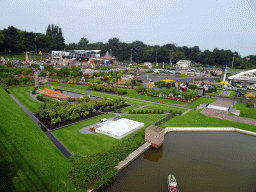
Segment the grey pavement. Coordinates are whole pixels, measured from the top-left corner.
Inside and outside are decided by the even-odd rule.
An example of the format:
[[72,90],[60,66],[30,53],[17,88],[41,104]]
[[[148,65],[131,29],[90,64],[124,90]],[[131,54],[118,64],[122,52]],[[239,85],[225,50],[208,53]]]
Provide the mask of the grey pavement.
[[[72,154],[56,137],[52,135],[50,131],[43,132],[46,134],[46,135],[53,143],[63,154],[66,158],[68,158],[73,155]],[[28,109],[19,101],[11,94],[10,95],[13,99],[26,113],[31,119],[33,122],[37,124],[40,129],[43,129],[41,125],[40,126],[40,122]]]

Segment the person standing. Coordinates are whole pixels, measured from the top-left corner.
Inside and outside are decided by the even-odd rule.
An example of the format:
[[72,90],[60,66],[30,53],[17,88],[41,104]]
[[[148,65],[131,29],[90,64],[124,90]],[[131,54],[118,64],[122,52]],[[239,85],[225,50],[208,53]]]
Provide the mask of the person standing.
[[185,91],[187,91],[189,86],[189,85],[188,81],[185,81],[185,85],[186,89]]
[[175,91],[178,90],[178,81],[176,81],[175,84]]

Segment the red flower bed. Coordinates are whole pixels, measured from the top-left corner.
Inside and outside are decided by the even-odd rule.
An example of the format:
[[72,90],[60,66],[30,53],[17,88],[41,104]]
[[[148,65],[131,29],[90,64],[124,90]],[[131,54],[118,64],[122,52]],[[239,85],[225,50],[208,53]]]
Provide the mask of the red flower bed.
[[[157,97],[165,99],[169,99],[178,101],[187,102],[188,102],[188,100],[180,98],[174,97],[175,98],[165,97],[153,96],[155,97]],[[140,91],[139,93],[142,95],[152,96],[153,95],[148,94],[144,94],[144,93]],[[193,98],[189,101],[193,101],[192,102],[197,99],[198,99],[198,96],[197,96]]]

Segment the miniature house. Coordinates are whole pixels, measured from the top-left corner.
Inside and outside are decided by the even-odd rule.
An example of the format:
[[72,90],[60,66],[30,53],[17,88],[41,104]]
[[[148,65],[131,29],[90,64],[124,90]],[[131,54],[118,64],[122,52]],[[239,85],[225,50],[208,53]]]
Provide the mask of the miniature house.
[[147,142],[151,143],[151,146],[157,148],[158,148],[163,144],[164,140],[165,129],[157,127],[153,125],[149,127],[148,127],[145,132],[145,142]]

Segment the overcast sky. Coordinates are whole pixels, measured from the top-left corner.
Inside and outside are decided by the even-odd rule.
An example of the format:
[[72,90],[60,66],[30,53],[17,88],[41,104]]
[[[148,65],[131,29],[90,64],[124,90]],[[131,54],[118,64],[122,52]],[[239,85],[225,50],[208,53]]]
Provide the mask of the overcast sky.
[[62,28],[64,38],[66,44],[74,42],[77,44],[82,37],[86,37],[89,41],[89,43],[102,42],[106,43],[109,38],[118,37],[120,41],[130,43],[136,40],[140,40],[149,45],[163,45],[169,43],[175,43],[179,46],[199,46],[202,51],[206,49],[213,50],[214,48],[235,50],[243,57],[249,55],[255,55],[256,35],[256,0],[151,0],[0,0],[0,29],[8,28],[9,26],[13,26],[19,29],[34,32],[46,33],[47,25],[52,24],[57,25]]

